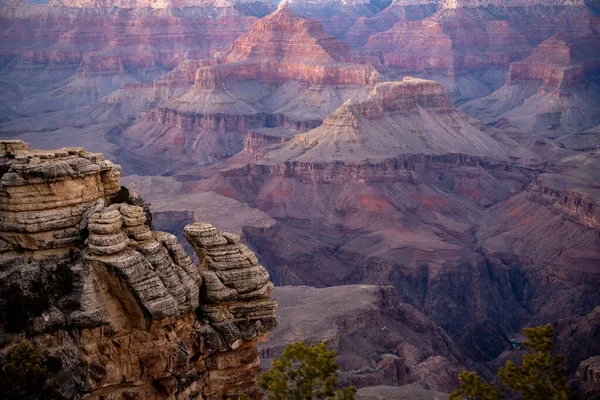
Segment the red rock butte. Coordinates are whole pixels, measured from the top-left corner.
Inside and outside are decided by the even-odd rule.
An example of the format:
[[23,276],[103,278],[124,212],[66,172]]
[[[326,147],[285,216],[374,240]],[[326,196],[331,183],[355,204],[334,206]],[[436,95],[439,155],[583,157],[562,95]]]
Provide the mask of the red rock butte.
[[526,81],[540,81],[545,90],[551,90],[571,87],[586,82],[586,74],[595,74],[600,68],[600,42],[596,36],[587,36],[572,38],[557,35],[546,40],[536,47],[530,56],[521,61],[512,63],[510,67],[507,79],[507,85],[511,85]]
[[[374,60],[361,57],[349,49],[347,43],[324,31],[322,25],[318,22],[294,15],[289,8],[284,6],[254,24],[251,31],[237,39],[228,51],[217,55],[218,65],[198,70],[196,77],[196,87],[201,88],[214,88],[229,82],[256,79],[267,82],[281,82],[293,80],[303,81],[312,84],[346,85],[350,84],[365,85],[378,82],[381,78],[375,67],[367,63]],[[358,64],[366,60],[367,64]]]

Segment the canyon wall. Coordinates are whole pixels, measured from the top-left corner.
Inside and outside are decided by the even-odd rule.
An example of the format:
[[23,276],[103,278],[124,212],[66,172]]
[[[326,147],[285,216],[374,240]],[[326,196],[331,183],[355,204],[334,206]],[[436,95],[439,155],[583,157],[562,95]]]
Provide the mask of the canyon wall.
[[173,235],[152,230],[141,200],[130,196],[119,184],[120,168],[98,154],[75,148],[39,151],[31,150],[22,141],[1,141],[0,146],[0,170],[2,174],[0,216],[0,301],[4,315],[0,327],[0,346],[4,352],[26,337],[61,365],[57,378],[62,393],[68,397],[87,395],[93,397],[156,399],[184,397],[215,399],[240,393],[253,394],[259,365],[256,343],[278,325],[275,316],[276,303],[272,298],[273,284],[253,253],[240,243],[240,236],[220,232],[207,223],[193,223],[185,227],[184,234],[200,262],[196,266]]

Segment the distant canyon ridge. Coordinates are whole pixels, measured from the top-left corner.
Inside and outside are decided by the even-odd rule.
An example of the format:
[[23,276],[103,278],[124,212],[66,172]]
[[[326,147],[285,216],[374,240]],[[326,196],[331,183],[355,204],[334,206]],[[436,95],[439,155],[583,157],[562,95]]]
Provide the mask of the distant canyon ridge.
[[[202,221],[238,235],[269,273],[281,306],[279,328],[271,333],[271,341],[253,347],[255,335],[242,338],[252,359],[259,351],[264,367],[292,340],[328,340],[339,353],[342,382],[362,387],[359,396],[398,395],[433,396],[456,388],[458,372],[473,368],[488,377],[504,360],[518,356],[511,346],[525,326],[553,323],[571,376],[581,398],[594,398],[598,371],[600,307],[600,3],[580,0],[392,0],[238,1],[54,0],[46,4],[10,0],[0,8],[0,139],[25,140],[32,148],[85,147],[122,166],[120,184],[150,204],[153,229],[172,233],[184,244],[184,226]],[[7,224],[1,235],[20,229]],[[194,258],[193,241],[184,248]],[[0,164],[5,175],[11,163]]]

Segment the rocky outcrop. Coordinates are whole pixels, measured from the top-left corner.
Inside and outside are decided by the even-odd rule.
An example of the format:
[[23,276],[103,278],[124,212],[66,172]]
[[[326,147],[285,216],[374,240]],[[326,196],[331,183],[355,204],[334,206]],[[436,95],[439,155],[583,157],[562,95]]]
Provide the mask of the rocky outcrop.
[[585,400],[594,398],[600,395],[600,356],[595,356],[581,362],[577,370],[577,376],[579,379],[578,386],[580,399],[581,398]]
[[150,230],[145,211],[137,199],[129,197],[119,183],[120,168],[96,154],[77,148],[43,151],[29,150],[22,141],[2,141],[0,145],[1,186],[0,251],[0,301],[4,315],[0,327],[0,346],[7,350],[26,335],[38,346],[63,365],[58,377],[61,392],[70,398],[77,396],[153,399],[183,397],[215,399],[242,392],[252,394],[259,361],[255,343],[278,324],[275,315],[276,303],[272,298],[273,284],[253,253],[239,242],[239,236],[220,232],[207,223],[193,223],[185,227],[184,234],[199,259],[199,265],[194,264],[174,235]]

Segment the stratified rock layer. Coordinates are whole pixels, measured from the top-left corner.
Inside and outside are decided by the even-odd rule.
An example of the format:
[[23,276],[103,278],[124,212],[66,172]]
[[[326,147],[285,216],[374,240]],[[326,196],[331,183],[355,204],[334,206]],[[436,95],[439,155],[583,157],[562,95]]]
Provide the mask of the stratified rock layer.
[[522,60],[539,44],[554,35],[561,34],[574,38],[592,35],[597,38],[600,21],[586,6],[583,1],[493,1],[449,0],[443,2],[434,14],[424,19],[416,20],[400,20],[388,29],[374,33],[369,37],[364,47],[371,54],[378,56],[390,76],[400,76],[405,74],[438,80],[444,84],[454,100],[463,101],[485,96],[502,86],[507,71],[512,63]]
[[[214,59],[196,63],[194,82],[187,92],[148,112],[145,119],[127,129],[118,139],[121,144],[136,153],[149,153],[158,157],[179,160],[183,158],[206,164],[229,158],[243,149],[243,136],[249,130],[268,127],[284,127],[306,130],[318,126],[325,116],[336,108],[348,98],[364,98],[372,87],[381,80],[375,59],[361,56],[350,50],[347,44],[325,31],[320,23],[294,15],[286,6],[256,22],[250,31],[236,40],[228,51],[216,55]],[[182,65],[175,70],[190,71]]]
[[463,110],[480,119],[485,123],[495,123],[500,120],[508,122],[512,127],[527,132],[545,133],[546,132],[566,133],[580,132],[600,123],[600,87],[597,82],[600,75],[600,42],[596,33],[573,38],[563,35],[554,36],[546,40],[536,47],[530,56],[521,61],[511,63],[505,85],[495,92],[484,98],[474,100],[464,105]]
[[6,312],[12,312],[16,292],[26,303],[29,298],[41,299],[43,305],[32,311],[28,307],[23,318],[6,314],[0,326],[0,347],[7,349],[27,335],[46,352],[60,361],[63,367],[58,377],[61,391],[69,398],[86,394],[99,398],[109,393],[113,399],[217,398],[238,393],[253,393],[255,377],[259,367],[256,341],[278,325],[275,316],[276,303],[271,296],[273,287],[268,274],[251,251],[241,244],[237,235],[219,232],[208,223],[194,223],[185,227],[185,235],[201,263],[195,266],[174,235],[150,230],[146,212],[137,199],[125,198],[119,182],[120,168],[96,154],[77,148],[42,151],[29,150],[23,141],[2,141],[0,145],[0,170],[3,174],[0,189],[0,303]]

